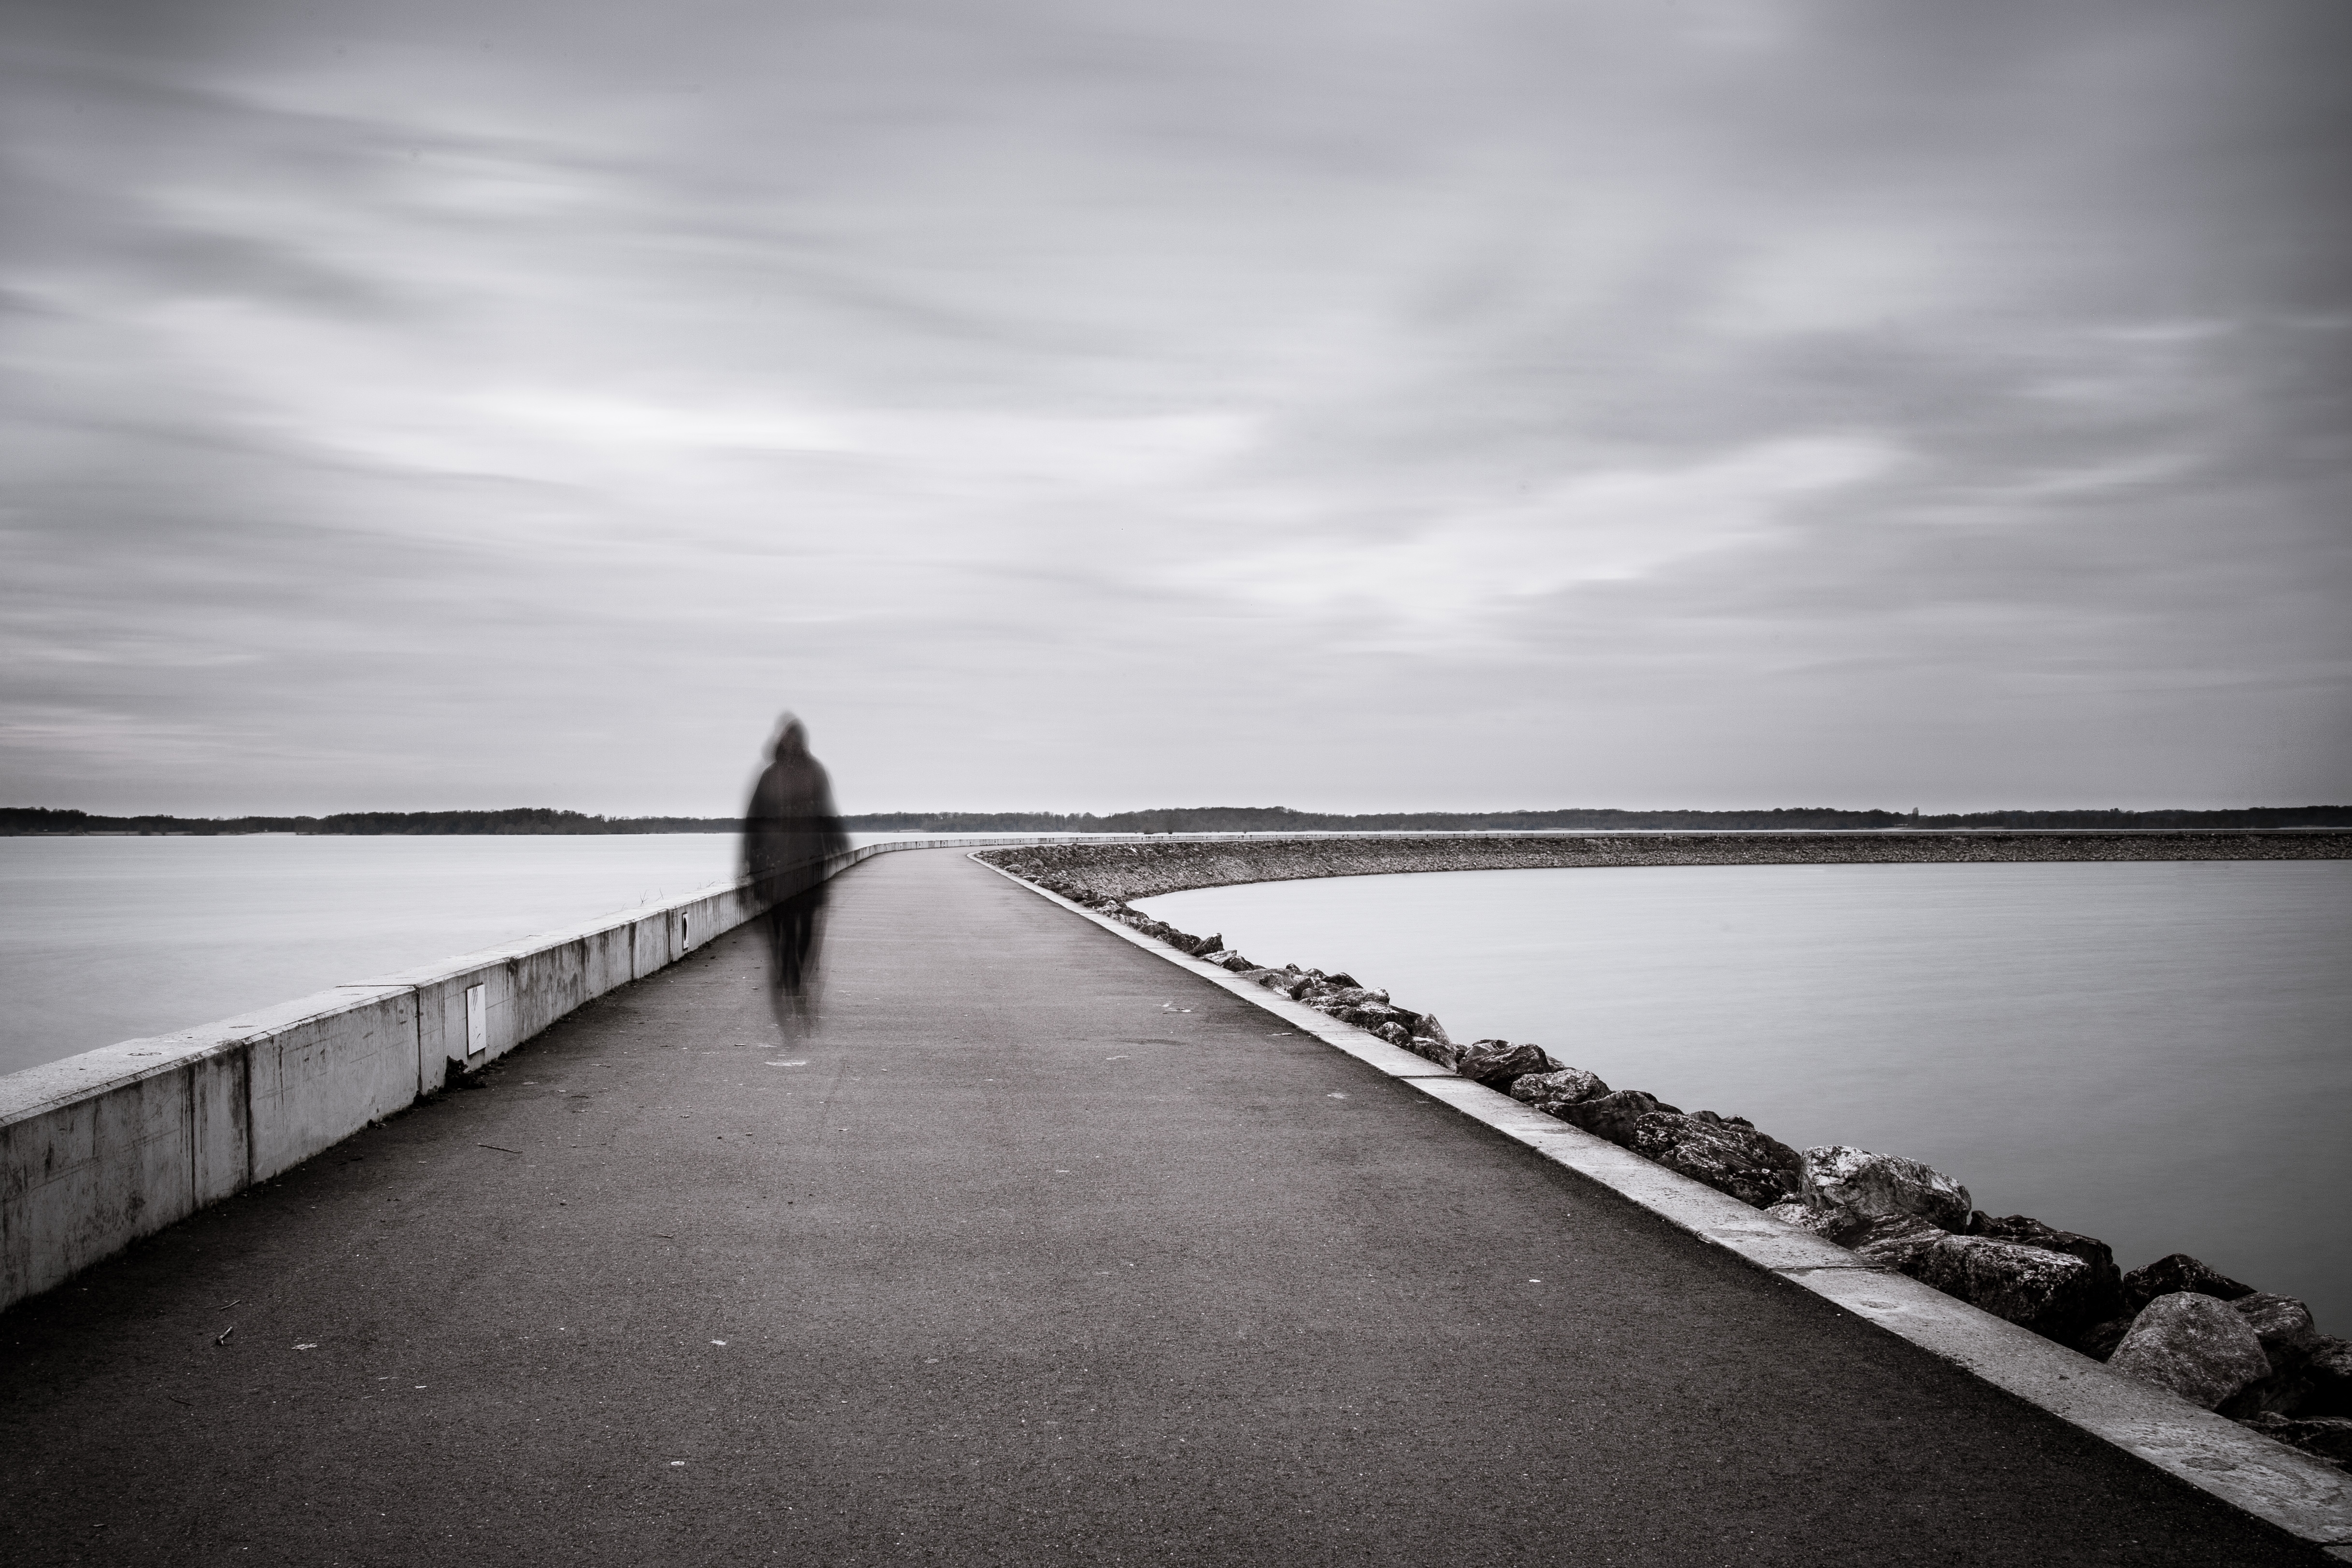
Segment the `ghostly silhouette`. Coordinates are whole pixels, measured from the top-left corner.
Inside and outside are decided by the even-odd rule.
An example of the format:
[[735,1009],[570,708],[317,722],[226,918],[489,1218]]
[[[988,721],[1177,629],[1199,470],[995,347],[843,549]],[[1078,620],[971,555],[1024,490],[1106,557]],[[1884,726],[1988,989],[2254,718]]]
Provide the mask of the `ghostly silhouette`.
[[743,866],[768,925],[771,952],[771,1000],[780,1025],[814,1017],[816,999],[815,977],[827,883],[822,877],[824,858],[848,847],[835,809],[827,773],[808,750],[805,727],[789,712],[782,717],[771,763],[759,779],[745,813]]

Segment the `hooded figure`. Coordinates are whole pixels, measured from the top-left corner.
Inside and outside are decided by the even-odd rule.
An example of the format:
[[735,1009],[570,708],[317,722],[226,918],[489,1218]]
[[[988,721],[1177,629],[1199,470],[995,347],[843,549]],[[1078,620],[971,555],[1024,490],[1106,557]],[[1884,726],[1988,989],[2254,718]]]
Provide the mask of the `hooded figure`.
[[772,763],[761,776],[745,813],[743,866],[759,905],[766,912],[771,934],[771,988],[780,1022],[790,1008],[801,1002],[814,962],[826,884],[822,875],[824,859],[848,847],[835,813],[827,773],[808,750],[804,726],[787,713],[773,748]]

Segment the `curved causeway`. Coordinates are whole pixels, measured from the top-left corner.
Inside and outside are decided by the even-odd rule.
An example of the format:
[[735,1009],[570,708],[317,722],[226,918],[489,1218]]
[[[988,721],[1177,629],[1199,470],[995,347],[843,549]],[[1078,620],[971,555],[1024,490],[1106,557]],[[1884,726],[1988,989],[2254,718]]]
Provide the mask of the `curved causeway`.
[[1211,982],[951,852],[871,859],[837,881],[821,1022],[781,1052],[766,1009],[758,933],[742,929],[572,1014],[485,1071],[482,1090],[447,1092],[8,1312],[0,1544],[12,1565],[83,1561],[973,1563],[2313,1563],[2326,1556],[1822,1299],[1714,1247]]

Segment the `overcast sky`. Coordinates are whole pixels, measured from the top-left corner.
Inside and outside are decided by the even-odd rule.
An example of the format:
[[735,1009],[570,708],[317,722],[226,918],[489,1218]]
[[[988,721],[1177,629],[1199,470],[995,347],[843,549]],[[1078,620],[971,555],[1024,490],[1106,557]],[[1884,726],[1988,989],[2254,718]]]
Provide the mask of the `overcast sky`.
[[2144,0],[1192,0],[1187,4],[721,0],[0,0],[0,368],[6,402],[0,630],[0,803],[197,812],[557,805],[601,812],[732,811],[780,707],[801,711],[849,810],[1284,803],[1318,809],[1826,804],[1939,808],[2316,802],[2351,799],[2352,6]]

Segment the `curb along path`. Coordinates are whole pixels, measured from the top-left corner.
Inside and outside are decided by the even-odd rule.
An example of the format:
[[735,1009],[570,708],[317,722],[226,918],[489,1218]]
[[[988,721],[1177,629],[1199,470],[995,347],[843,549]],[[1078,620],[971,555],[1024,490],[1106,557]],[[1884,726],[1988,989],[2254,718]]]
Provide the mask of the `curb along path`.
[[1795,1278],[1667,1223],[1562,1158],[1574,1143],[1464,1121],[1475,1087],[1319,1017],[1271,1010],[950,851],[883,855],[842,874],[832,899],[820,1022],[786,1042],[768,1019],[758,932],[741,931],[582,1009],[483,1073],[486,1088],[446,1093],[0,1316],[0,1557],[10,1563],[2313,1563],[2323,1554],[1858,1317]]

